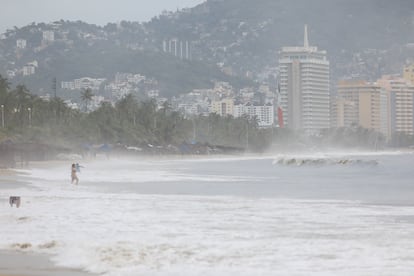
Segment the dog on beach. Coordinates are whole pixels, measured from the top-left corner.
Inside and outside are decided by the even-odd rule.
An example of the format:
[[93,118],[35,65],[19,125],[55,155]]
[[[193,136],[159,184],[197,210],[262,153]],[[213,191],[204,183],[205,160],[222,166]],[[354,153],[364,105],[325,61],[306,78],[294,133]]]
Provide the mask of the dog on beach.
[[11,207],[13,207],[14,203],[18,209],[19,208],[21,201],[20,196],[10,196],[9,201]]

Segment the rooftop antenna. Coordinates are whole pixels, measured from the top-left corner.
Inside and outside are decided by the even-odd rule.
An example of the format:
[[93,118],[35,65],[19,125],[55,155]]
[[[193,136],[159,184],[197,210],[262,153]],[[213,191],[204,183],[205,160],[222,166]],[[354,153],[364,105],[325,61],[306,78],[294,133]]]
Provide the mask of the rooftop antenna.
[[308,33],[307,28],[307,24],[305,24],[304,27],[304,48],[309,48]]

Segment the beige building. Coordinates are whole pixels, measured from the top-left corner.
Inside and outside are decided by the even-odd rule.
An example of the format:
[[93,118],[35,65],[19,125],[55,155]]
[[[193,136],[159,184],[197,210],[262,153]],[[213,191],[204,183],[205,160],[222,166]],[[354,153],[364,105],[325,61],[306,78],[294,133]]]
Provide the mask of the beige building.
[[234,109],[234,100],[231,98],[227,98],[217,101],[212,101],[211,106],[211,113],[215,113],[221,116],[232,115],[233,117]]
[[388,101],[388,137],[390,138],[394,133],[398,132],[405,133],[410,135],[414,135],[414,85],[409,81],[404,78],[397,77],[391,76],[384,76],[376,82],[387,91]]
[[348,127],[354,124],[370,129],[373,129],[386,135],[388,134],[387,125],[387,97],[386,90],[382,88],[376,83],[369,83],[365,81],[340,81],[337,86],[338,98],[336,104],[336,127]]
[[414,64],[411,64],[411,65],[404,67],[403,74],[403,78],[408,81],[412,83],[413,85],[414,83]]

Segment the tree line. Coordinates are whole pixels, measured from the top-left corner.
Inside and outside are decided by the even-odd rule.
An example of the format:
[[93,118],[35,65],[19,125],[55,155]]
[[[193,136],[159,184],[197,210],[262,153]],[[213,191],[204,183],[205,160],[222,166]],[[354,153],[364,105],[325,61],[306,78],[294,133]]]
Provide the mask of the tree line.
[[[224,117],[214,114],[195,116],[191,118],[184,117],[180,112],[173,110],[167,101],[160,108],[154,100],[139,101],[131,93],[115,103],[103,102],[96,110],[90,111],[89,105],[94,93],[89,89],[82,90],[80,97],[83,102],[83,108],[77,109],[70,108],[60,97],[53,97],[45,99],[33,94],[23,85],[18,85],[12,89],[8,80],[0,75],[0,96],[1,114],[0,142],[8,138],[17,143],[31,143],[48,144],[70,148],[75,148],[83,144],[117,144],[135,146],[145,145],[164,146],[177,146],[183,143],[235,147],[244,151],[261,152],[271,149],[277,150],[302,149],[316,148],[320,149],[332,147],[376,149],[381,149],[389,145],[384,136],[376,131],[363,128],[356,125],[346,128],[332,128],[321,131],[318,135],[308,136],[303,133],[293,131],[287,128],[259,128],[256,119],[245,116],[237,118],[230,116]],[[391,142],[393,146],[403,146],[412,145],[414,141],[413,136],[397,135]]]
[[92,90],[88,89],[81,91],[80,97],[83,102],[82,108],[78,109],[70,108],[60,97],[53,97],[45,99],[33,94],[23,85],[17,85],[14,89],[10,89],[10,83],[0,75],[0,104],[2,108],[1,120],[5,120],[0,132],[0,138],[10,138],[18,142],[46,143],[69,147],[74,147],[84,143],[95,144],[106,143],[110,144],[139,145],[145,144],[160,145],[177,145],[183,143],[200,143],[263,150],[265,146],[270,144],[271,137],[265,138],[266,131],[259,129],[255,120],[245,117],[241,118],[221,117],[215,114],[211,114],[207,117],[199,116],[192,118],[186,118],[179,112],[173,110],[167,101],[160,108],[154,100],[138,101],[131,93],[115,103],[104,102],[94,111],[89,111],[89,105],[93,95]]

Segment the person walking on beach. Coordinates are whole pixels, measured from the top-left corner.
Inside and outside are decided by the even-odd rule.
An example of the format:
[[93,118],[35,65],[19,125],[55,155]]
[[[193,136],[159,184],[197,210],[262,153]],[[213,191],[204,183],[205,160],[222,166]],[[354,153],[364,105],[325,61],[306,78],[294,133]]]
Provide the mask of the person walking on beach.
[[78,184],[79,180],[76,174],[77,170],[76,169],[76,165],[74,164],[72,164],[71,171],[71,181],[72,185],[75,181],[76,186]]

